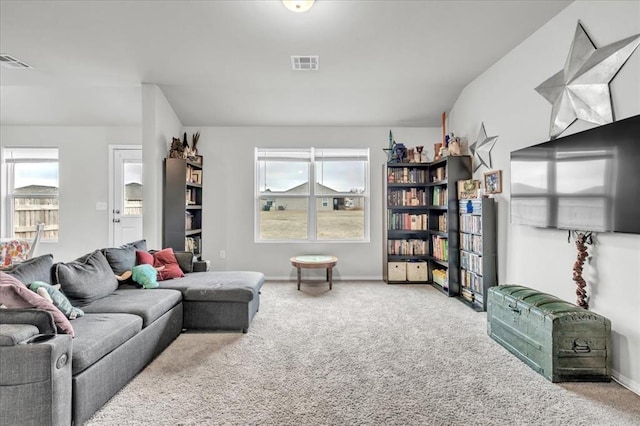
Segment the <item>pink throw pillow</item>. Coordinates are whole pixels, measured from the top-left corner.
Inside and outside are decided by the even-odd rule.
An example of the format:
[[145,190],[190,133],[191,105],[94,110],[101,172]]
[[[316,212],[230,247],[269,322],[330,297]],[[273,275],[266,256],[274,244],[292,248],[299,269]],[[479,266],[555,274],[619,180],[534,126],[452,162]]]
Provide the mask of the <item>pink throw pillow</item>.
[[52,314],[59,332],[68,334],[72,336],[75,335],[73,327],[65,315],[49,301],[38,294],[30,290],[21,282],[10,274],[0,272],[0,305],[4,305],[8,308],[35,308],[45,310]]

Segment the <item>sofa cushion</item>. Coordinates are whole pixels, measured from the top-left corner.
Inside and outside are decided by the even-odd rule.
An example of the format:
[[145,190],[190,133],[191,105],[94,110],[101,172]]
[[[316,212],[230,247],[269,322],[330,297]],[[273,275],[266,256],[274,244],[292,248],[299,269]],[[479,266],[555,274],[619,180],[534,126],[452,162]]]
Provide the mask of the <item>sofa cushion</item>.
[[73,340],[73,351],[72,374],[75,375],[81,372],[117,348],[139,332],[142,327],[142,320],[138,315],[106,313],[95,314],[91,313],[74,320],[76,336]]
[[0,272],[0,305],[4,305],[7,308],[32,308],[41,309],[49,312],[53,315],[54,321],[59,331],[74,336],[74,328],[64,314],[49,301],[28,288],[14,276]]
[[25,284],[28,285],[35,281],[51,282],[51,268],[53,264],[53,254],[45,254],[11,266],[3,271],[12,275]]
[[248,302],[254,299],[258,294],[264,282],[264,277],[263,273],[248,271],[210,271],[206,272],[197,272],[188,274],[184,277],[162,283],[163,288],[169,288],[179,290],[183,293],[184,300],[193,301],[199,300],[204,301]]
[[99,249],[73,261],[66,263],[58,263],[53,266],[54,282],[60,284],[62,290],[74,306],[82,306],[106,296],[116,290],[118,286],[118,282],[104,255]]
[[136,264],[136,251],[138,250],[147,251],[146,240],[141,240],[125,244],[119,247],[101,249],[106,258],[115,275],[121,275],[127,271],[131,271]]
[[175,306],[181,301],[182,297],[180,292],[174,290],[158,289],[150,289],[146,290],[138,289],[119,289],[112,293],[83,307],[84,313],[124,313],[137,315],[141,317],[143,321],[142,328],[150,324],[163,315]]

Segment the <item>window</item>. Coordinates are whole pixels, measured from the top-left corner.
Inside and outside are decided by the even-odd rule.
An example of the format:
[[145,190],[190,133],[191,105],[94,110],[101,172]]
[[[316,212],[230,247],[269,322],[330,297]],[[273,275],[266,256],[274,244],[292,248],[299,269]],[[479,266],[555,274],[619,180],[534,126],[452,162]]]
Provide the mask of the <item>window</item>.
[[[255,239],[261,241],[369,241],[369,149],[269,149],[255,148],[255,166],[255,208],[256,212]],[[310,180],[316,184],[310,185]]]
[[36,227],[40,222],[45,224],[42,240],[58,240],[59,189],[58,148],[6,148],[3,153],[4,162],[5,186],[2,192],[7,195],[4,201],[8,213],[6,226],[10,237],[22,239],[31,239],[35,237]]

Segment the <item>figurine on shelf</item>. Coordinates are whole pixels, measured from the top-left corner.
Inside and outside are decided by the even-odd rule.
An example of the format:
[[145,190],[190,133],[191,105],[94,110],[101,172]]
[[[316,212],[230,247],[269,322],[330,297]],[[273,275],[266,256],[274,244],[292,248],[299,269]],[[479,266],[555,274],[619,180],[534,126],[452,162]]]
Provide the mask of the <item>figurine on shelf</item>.
[[407,152],[407,149],[403,143],[395,143],[395,140],[394,142],[394,149],[395,155],[397,162],[401,163],[404,162],[405,157]]
[[187,150],[187,157],[191,160],[195,162],[198,162],[198,154],[197,145],[200,135],[198,131],[197,133],[193,134],[192,137],[192,145]]
[[461,155],[461,150],[460,145],[459,138],[455,138],[450,142],[449,147],[449,154],[453,156],[457,156]]
[[395,157],[395,152],[394,147],[395,143],[393,139],[392,131],[390,129],[389,134],[389,143],[388,148],[383,148],[383,151],[386,153],[387,157],[387,162],[393,162],[393,161]]
[[169,158],[179,158],[183,159],[186,158],[186,152],[184,148],[183,143],[179,138],[177,138],[173,137],[169,153]]
[[441,153],[442,143],[434,143],[434,161],[436,161],[440,159],[441,157]]
[[183,147],[185,151],[187,151],[189,147],[187,137],[187,132],[184,132],[183,141]]

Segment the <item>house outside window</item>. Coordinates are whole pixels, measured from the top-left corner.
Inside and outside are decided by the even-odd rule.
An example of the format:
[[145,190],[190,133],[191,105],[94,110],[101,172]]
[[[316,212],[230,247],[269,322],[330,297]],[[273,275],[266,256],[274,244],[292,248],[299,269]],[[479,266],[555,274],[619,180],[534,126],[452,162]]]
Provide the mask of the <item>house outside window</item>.
[[278,149],[255,148],[255,241],[260,242],[303,242],[312,241],[335,242],[369,242],[369,149],[336,148]]
[[8,237],[23,239],[31,239],[35,237],[36,228],[39,223],[45,224],[42,240],[54,241],[58,239],[59,225],[59,173],[58,148],[5,148],[3,152],[3,186],[2,191],[5,196],[4,203],[7,213],[6,232]]

